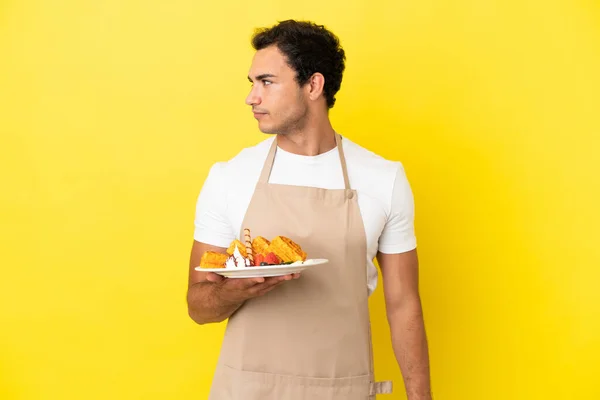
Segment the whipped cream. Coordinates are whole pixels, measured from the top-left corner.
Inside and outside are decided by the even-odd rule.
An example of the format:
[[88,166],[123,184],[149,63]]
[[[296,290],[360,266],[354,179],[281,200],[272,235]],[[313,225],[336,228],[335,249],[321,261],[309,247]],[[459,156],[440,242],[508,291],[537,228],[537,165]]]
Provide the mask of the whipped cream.
[[225,264],[226,268],[242,268],[249,267],[250,265],[250,261],[248,258],[244,258],[241,254],[239,250],[236,246],[232,255],[227,259]]

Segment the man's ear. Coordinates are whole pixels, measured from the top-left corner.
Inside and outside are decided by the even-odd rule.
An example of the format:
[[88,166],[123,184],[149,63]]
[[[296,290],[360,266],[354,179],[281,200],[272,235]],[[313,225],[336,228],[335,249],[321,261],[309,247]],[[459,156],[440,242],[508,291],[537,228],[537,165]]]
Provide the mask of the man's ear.
[[325,80],[324,76],[320,73],[314,73],[309,79],[307,83],[308,95],[311,100],[316,100],[322,95],[323,95]]

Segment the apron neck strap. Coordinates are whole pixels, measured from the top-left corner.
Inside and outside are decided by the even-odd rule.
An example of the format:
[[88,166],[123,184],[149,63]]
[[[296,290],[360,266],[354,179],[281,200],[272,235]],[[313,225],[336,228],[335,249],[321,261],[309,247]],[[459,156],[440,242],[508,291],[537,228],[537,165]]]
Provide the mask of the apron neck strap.
[[340,159],[341,166],[342,168],[345,187],[346,190],[350,190],[349,178],[348,177],[347,166],[342,143],[342,139],[340,135],[336,133],[335,135],[336,143],[337,146]]
[[[262,170],[259,180],[259,182],[264,184],[268,183],[271,172],[274,162],[276,152],[277,148],[277,137],[275,137]],[[346,162],[343,149],[343,146],[341,142],[342,138],[338,133],[335,133],[335,139],[342,169],[345,187],[346,191],[350,189],[350,187]]]

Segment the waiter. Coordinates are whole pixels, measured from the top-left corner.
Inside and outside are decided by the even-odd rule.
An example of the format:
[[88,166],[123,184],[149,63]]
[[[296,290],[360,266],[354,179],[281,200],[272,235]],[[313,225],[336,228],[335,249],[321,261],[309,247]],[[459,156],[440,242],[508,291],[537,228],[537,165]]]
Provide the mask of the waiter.
[[[312,23],[289,20],[256,32],[251,41],[255,51],[248,77],[252,85],[246,102],[251,108],[260,130],[270,136],[255,146],[244,149],[231,160],[214,164],[198,198],[189,273],[188,306],[190,316],[198,325],[229,320],[210,393],[210,400],[364,400],[393,391],[391,382],[376,382],[374,378],[368,298],[376,287],[378,274],[374,262],[377,258],[382,273],[387,313],[395,355],[403,375],[408,400],[430,400],[428,351],[418,287],[418,263],[413,223],[413,197],[402,164],[382,158],[337,133],[329,121],[328,112],[334,105],[345,67],[345,54],[336,36],[322,26]],[[327,258],[329,263],[297,274],[265,278],[231,279],[195,270],[203,253],[209,250],[223,252],[235,238],[243,240],[243,228],[249,228],[254,236],[273,237],[283,235],[298,243],[310,258]]]

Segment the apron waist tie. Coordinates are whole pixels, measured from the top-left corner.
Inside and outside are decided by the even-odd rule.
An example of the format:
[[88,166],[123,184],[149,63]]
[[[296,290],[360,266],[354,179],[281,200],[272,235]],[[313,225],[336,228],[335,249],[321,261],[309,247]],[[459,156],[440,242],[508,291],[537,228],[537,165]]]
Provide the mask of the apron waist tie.
[[374,382],[370,384],[370,393],[369,395],[371,396],[379,394],[391,394],[392,392],[392,388],[393,386],[392,381],[383,381],[379,382]]

